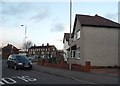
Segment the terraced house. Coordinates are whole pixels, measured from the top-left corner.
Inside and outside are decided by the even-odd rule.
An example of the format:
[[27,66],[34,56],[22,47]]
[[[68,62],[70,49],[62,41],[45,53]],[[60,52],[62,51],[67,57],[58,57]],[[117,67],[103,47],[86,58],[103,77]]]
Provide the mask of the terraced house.
[[[118,38],[120,33],[120,24],[119,24],[115,22],[100,16],[96,14],[95,16],[86,15],[76,14],[76,15],[75,19],[72,33],[71,37],[72,37],[70,42],[69,40],[69,44],[71,48],[71,59],[70,56],[68,62],[72,64],[79,64],[84,66],[85,64],[89,62],[92,66],[118,66],[118,48],[119,50],[118,42],[120,39]],[[70,52],[70,48],[67,48],[68,52]]]
[[55,46],[53,45],[49,45],[49,43],[47,43],[47,45],[42,44],[42,46],[33,46],[30,48],[29,48],[28,52],[29,56],[36,56],[42,58],[47,58],[52,57],[50,58],[55,57],[56,57],[57,50]]

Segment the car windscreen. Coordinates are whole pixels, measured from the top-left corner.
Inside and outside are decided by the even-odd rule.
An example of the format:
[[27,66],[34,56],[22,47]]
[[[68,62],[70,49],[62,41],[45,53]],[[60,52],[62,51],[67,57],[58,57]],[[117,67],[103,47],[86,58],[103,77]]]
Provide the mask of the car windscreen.
[[20,62],[27,61],[28,63],[29,59],[25,56],[16,56],[16,60]]

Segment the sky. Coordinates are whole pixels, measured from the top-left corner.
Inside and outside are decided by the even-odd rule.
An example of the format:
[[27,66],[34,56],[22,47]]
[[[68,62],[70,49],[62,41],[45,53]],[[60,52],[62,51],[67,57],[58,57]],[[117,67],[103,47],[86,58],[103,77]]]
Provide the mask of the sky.
[[[43,2],[42,0],[36,1],[37,0],[31,1],[32,0],[26,1],[27,2],[21,0],[21,1],[18,0],[17,2],[13,0],[4,0],[0,2],[0,46],[4,46],[8,44],[9,43],[19,48],[21,48],[23,43],[25,39],[25,26],[26,26],[27,27],[26,32],[26,36],[27,36],[26,40],[29,41],[29,40],[33,42],[32,43],[38,45],[36,46],[40,46],[44,43],[45,46],[48,42],[50,45],[54,45],[58,48],[56,49],[63,49],[63,41],[64,33],[69,33],[70,31],[70,5],[69,0],[68,1],[64,1],[58,0],[56,1],[54,0],[50,2],[49,0],[49,2],[45,0]],[[98,0],[100,2],[95,2],[94,0],[90,1],[91,0],[87,1],[86,0],[82,1],[78,0],[79,1],[73,1],[72,4],[72,25],[74,24],[75,14],[81,14],[94,16],[95,14],[99,14],[98,15],[109,19],[113,21],[118,22],[118,1],[120,0],[115,0],[109,1],[111,0],[106,1]],[[24,26],[20,26],[23,25],[24,25]]]

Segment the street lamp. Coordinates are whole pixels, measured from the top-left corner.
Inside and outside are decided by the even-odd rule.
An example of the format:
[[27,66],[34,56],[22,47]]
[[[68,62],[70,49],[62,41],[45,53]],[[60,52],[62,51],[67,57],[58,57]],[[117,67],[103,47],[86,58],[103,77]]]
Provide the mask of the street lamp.
[[[71,34],[72,22],[72,0],[70,0],[70,45],[69,43],[70,47],[70,56],[69,61],[70,59],[71,60]],[[69,70],[71,70],[71,64],[72,66],[71,61],[69,63]]]
[[26,37],[27,39],[26,35],[27,27],[26,25],[20,25],[25,27],[25,52],[27,50],[26,43]]

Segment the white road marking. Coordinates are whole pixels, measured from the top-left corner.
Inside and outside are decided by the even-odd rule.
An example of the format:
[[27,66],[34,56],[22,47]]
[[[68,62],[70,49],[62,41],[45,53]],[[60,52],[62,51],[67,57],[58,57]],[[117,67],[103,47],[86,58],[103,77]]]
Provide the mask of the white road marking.
[[17,76],[13,77],[9,78],[11,77],[7,77],[1,78],[0,85],[10,84],[14,84],[18,82],[13,79],[19,79],[26,82],[30,82],[37,81],[37,79],[29,77],[30,76]]
[[17,77],[20,79],[26,82],[34,81],[38,80],[34,78],[30,78],[29,76],[20,76],[22,77]]
[[0,82],[0,85],[4,85],[6,84],[1,81]]
[[74,77],[71,78],[74,79],[74,80],[83,82],[91,84],[98,84],[96,83],[84,80],[80,80]]
[[17,82],[11,78],[1,78],[1,80],[5,82],[7,84],[15,84]]

